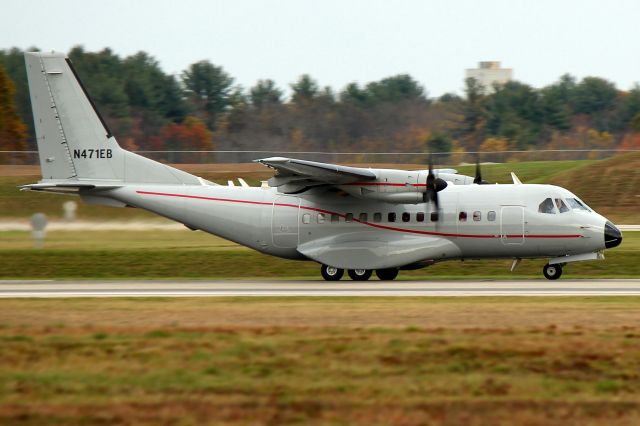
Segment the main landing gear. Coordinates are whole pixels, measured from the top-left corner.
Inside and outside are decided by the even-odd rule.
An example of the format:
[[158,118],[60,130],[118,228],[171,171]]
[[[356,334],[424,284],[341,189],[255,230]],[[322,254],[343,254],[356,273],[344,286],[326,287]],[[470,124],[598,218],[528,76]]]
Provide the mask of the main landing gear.
[[341,279],[344,273],[344,271],[345,270],[334,267],[325,265],[321,265],[321,274],[323,278],[327,281],[337,281]]
[[543,268],[543,273],[546,278],[550,280],[557,280],[562,274],[562,265],[560,264],[546,264]]
[[396,268],[390,268],[386,269],[380,269],[376,270],[376,274],[378,278],[382,281],[394,280],[397,276],[399,272],[400,271]]
[[[327,281],[338,281],[344,276],[344,269],[337,268],[332,266],[322,265],[321,268],[321,276]],[[347,272],[350,278],[355,281],[366,281],[372,276],[373,270],[361,269],[349,269]],[[389,268],[387,269],[379,269],[375,271],[378,278],[383,281],[394,280],[397,276],[399,272],[397,268]]]
[[351,279],[355,281],[364,281],[368,280],[371,276],[372,275],[372,271],[371,270],[361,269],[348,269],[348,274]]

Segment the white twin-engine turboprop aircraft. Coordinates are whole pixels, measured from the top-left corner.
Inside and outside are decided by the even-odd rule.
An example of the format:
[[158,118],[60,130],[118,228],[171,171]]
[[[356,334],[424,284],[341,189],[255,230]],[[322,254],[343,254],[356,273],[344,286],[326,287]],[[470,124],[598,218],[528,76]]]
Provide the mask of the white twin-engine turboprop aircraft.
[[266,186],[250,187],[241,179],[241,186],[222,186],[122,149],[99,114],[65,55],[57,53],[26,53],[25,57],[43,179],[22,189],[78,194],[86,203],[120,207],[138,207],[185,224],[190,229],[206,231],[264,253],[289,259],[312,260],[320,263],[322,276],[327,280],[340,280],[345,269],[353,280],[367,280],[374,271],[381,280],[393,280],[401,269],[421,268],[439,261],[459,259],[513,258],[512,271],[522,258],[551,258],[542,271],[547,279],[558,279],[566,263],[602,258],[603,249],[619,246],[622,239],[620,231],[568,190],[556,186],[522,184],[513,173],[513,185],[484,185],[478,167],[475,179],[448,169],[414,171],[358,168],[278,157],[256,160],[277,171]]

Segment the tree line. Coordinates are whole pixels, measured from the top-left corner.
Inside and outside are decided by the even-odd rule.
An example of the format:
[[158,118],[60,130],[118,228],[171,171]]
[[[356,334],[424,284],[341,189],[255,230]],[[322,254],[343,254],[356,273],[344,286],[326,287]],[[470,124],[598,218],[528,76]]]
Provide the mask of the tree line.
[[[365,84],[353,83],[336,92],[332,87],[322,87],[311,75],[303,75],[290,85],[290,97],[270,79],[259,80],[252,88],[242,88],[222,67],[205,60],[191,64],[177,76],[165,73],[155,58],[143,51],[123,58],[108,49],[90,53],[78,45],[68,54],[87,89],[119,141],[126,148],[136,150],[226,150],[413,152],[489,151],[576,148],[589,149],[640,148],[640,85],[622,91],[606,79],[591,76],[580,80],[565,74],[552,84],[539,89],[515,80],[488,90],[472,79],[466,79],[464,96],[449,93],[437,98],[429,97],[426,89],[410,75],[400,74]],[[34,135],[27,81],[22,49],[0,50],[0,115],[0,142],[3,149],[35,149]],[[14,110],[12,126],[3,126],[2,122],[8,110]],[[13,98],[16,107],[9,105]]]

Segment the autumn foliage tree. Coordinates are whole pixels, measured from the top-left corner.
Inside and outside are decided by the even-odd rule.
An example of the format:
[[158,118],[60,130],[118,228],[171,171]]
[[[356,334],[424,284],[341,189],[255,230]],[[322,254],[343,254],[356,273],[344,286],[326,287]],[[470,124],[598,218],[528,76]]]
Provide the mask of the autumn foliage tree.
[[[13,83],[1,65],[0,68],[0,150],[15,151],[21,151],[26,149],[28,136],[27,131],[27,127],[17,113],[14,100],[15,88]],[[20,161],[24,159],[13,156],[11,162]],[[5,157],[2,161],[6,161]]]
[[[566,74],[547,87],[537,88],[515,81],[495,86],[489,94],[473,79],[467,80],[464,95],[449,94],[429,99],[427,88],[410,75],[400,74],[369,82],[353,82],[340,89],[323,86],[309,74],[303,74],[284,90],[273,80],[262,78],[248,88],[239,87],[222,66],[204,60],[186,66],[184,71],[175,75],[164,73],[156,59],[143,51],[123,58],[108,48],[92,53],[79,46],[70,50],[69,55],[93,100],[122,145],[130,150],[203,150],[210,149],[229,150],[356,152],[451,152],[450,161],[469,161],[459,154],[464,151],[537,150],[542,149],[622,150],[636,149],[640,124],[640,84],[627,91],[618,89],[611,81],[596,77],[575,78]],[[29,126],[33,124],[23,54],[19,48],[0,50],[0,63],[16,87],[15,96],[8,94],[8,84],[3,82],[4,109],[12,96],[16,105],[10,112],[2,111],[13,123],[4,127],[2,146],[25,147],[24,128],[15,120],[16,114]],[[248,161],[256,158],[256,153],[243,154],[219,154],[219,161]],[[27,148],[35,149],[34,129],[27,127]],[[320,160],[339,161],[350,160],[337,156],[315,157]],[[420,155],[397,160],[425,161]],[[7,132],[23,135],[7,139]],[[191,156],[189,161],[202,159]]]
[[[196,117],[188,115],[182,123],[170,123],[164,126],[156,137],[152,138],[151,148],[159,150],[182,151],[204,151],[212,149],[212,134],[207,128],[203,121]],[[191,153],[178,158],[174,155],[169,155],[169,161],[174,162],[178,161],[185,162],[198,162],[199,153]]]

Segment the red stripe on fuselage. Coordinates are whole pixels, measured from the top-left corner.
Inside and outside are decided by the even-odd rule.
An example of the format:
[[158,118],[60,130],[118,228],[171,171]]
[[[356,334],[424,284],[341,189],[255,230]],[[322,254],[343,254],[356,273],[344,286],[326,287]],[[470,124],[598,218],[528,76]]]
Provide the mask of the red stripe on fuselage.
[[407,186],[418,187],[425,187],[427,183],[423,184],[398,183],[386,182],[357,182],[353,183],[349,183],[344,185],[351,186],[386,186],[403,187]]
[[[274,205],[282,207],[300,208],[300,209],[328,214],[335,214],[346,219],[346,215],[324,209],[293,204],[282,203],[264,202],[226,198],[210,197],[180,194],[145,191],[136,191],[137,194],[162,196],[224,202],[260,205]],[[381,229],[400,232],[424,235],[430,235],[448,237],[473,238],[487,239],[496,238],[523,238],[522,235],[505,235],[507,236],[495,235],[461,234],[453,233],[444,233],[394,227],[360,220],[353,217],[352,221],[361,224]],[[580,238],[582,235],[526,235],[524,238]]]

